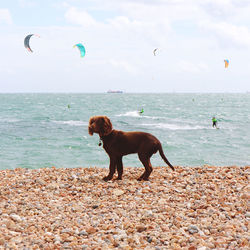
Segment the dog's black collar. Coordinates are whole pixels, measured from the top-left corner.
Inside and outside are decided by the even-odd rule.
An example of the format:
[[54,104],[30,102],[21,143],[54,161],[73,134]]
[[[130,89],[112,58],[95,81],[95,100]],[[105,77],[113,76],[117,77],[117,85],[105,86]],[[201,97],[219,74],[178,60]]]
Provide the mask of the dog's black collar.
[[99,140],[99,144],[97,145],[101,146],[103,142],[104,137],[106,137],[112,134],[113,131],[113,129],[110,133],[104,136],[98,135],[100,136]]

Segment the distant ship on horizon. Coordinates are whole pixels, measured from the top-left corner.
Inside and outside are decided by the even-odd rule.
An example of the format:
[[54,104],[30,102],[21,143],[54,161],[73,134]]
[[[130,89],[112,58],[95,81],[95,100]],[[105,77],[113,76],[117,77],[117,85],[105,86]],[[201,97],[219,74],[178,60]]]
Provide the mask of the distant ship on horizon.
[[123,93],[123,91],[121,90],[108,90],[107,93]]

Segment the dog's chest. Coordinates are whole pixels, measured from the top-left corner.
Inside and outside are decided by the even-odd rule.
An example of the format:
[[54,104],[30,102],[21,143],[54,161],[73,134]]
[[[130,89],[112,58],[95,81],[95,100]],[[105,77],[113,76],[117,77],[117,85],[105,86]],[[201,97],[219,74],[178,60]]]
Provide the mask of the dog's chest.
[[105,142],[103,142],[103,143],[103,147],[105,151],[109,154],[114,152],[115,150],[114,144],[113,146],[109,141],[109,143]]
[[105,151],[109,154],[115,154],[119,152],[123,151],[124,143],[120,140],[116,138],[112,140],[103,140],[103,147]]

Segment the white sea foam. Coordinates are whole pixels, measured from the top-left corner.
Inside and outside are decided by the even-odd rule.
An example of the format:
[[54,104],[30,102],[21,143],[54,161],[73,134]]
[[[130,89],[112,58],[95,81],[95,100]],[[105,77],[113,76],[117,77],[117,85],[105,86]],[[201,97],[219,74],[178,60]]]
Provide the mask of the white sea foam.
[[140,111],[129,111],[123,114],[115,115],[118,116],[123,116],[136,117],[140,117],[141,116],[139,112]]
[[150,119],[165,119],[165,117],[149,116],[142,114],[139,113],[139,111],[129,111],[123,114],[115,115],[121,117],[121,116],[130,117],[138,117]]
[[194,126],[190,125],[171,124],[167,123],[155,123],[147,124],[143,123],[145,124],[141,124],[142,126],[151,127],[162,129],[177,130],[198,130],[207,129],[211,129],[210,127],[202,126],[197,126],[199,125]]
[[58,124],[64,124],[72,126],[87,126],[88,124],[87,122],[79,121],[70,120],[66,121],[51,121]]
[[160,117],[155,116],[151,116],[143,115],[142,117],[144,118],[156,120],[161,119],[166,119],[166,117],[162,117],[158,116]]
[[3,118],[5,119],[0,119],[0,122],[14,123],[22,121],[20,119],[12,118]]

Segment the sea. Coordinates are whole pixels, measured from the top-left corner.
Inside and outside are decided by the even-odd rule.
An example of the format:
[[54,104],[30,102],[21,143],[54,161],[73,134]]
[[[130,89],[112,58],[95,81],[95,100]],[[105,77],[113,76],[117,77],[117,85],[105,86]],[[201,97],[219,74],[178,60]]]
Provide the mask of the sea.
[[[131,93],[65,94],[52,94],[0,94],[0,169],[29,168],[33,169],[49,167],[64,168],[87,167],[96,167],[109,168],[109,158],[102,146],[98,146],[99,138],[97,134],[90,136],[88,132],[88,122],[91,117],[97,115],[105,115],[110,118],[115,129],[127,131],[142,131],[154,134],[161,142],[166,156],[173,166],[201,166],[205,165],[226,166],[243,166],[250,165],[250,93],[237,94],[225,93],[216,94],[168,93],[164,94],[148,93],[143,94]],[[142,166],[137,155],[133,154],[123,157],[124,166],[131,166],[138,167]],[[152,166],[167,166],[158,153],[151,158]],[[218,121],[218,129],[212,127],[212,119],[214,115]],[[145,113],[138,113],[142,108]]]

